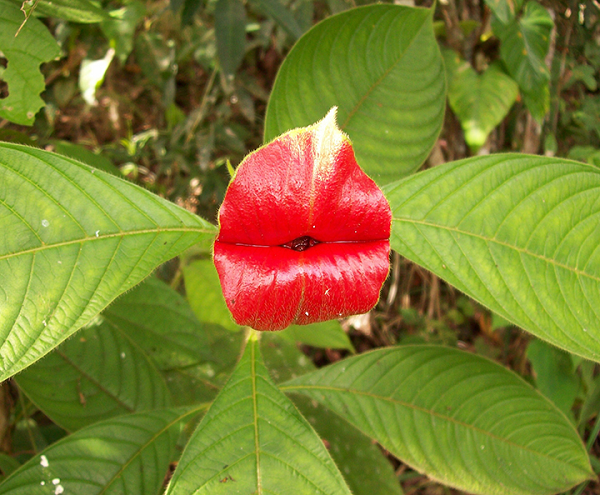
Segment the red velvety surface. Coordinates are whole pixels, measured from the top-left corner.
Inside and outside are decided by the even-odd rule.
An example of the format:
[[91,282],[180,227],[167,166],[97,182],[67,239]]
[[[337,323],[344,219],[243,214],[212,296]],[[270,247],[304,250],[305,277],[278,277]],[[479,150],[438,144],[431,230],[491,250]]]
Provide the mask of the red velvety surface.
[[315,170],[312,133],[292,137],[288,133],[248,156],[238,168],[235,178],[230,185],[219,213],[220,230],[218,241],[223,242],[267,246],[280,245],[302,236],[308,235],[322,242],[355,241],[365,241],[389,239],[391,220],[389,204],[376,184],[358,167],[349,141],[345,140],[332,163],[324,170]]
[[214,256],[216,266],[219,273],[225,299],[236,321],[240,324],[250,326],[257,330],[281,330],[292,324],[305,324],[367,312],[377,303],[380,289],[387,276],[389,268],[389,240],[360,243],[323,243],[302,252],[280,247],[258,247],[219,243],[215,244]]
[[[391,209],[381,190],[357,165],[349,139],[335,127],[334,114],[330,113],[327,118],[313,126],[289,132],[247,156],[238,168],[219,211],[220,231],[214,245],[214,259],[227,304],[236,322],[260,330],[280,330],[292,324],[305,324],[367,312],[377,303],[380,290],[389,270],[389,240],[391,225]],[[304,251],[296,251],[282,246],[306,235],[320,243]]]

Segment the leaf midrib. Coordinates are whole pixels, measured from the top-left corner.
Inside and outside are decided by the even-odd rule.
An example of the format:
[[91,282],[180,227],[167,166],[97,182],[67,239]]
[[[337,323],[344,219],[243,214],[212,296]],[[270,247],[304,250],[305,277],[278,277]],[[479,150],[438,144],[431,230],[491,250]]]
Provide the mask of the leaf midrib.
[[544,27],[534,18],[531,18],[531,14],[529,14],[529,18],[522,18],[518,20],[517,25],[518,32],[521,34],[521,38],[526,51],[526,59],[528,60],[529,64],[536,76],[540,75],[544,75],[543,69],[544,67],[543,62],[540,66],[540,60],[537,52],[533,47],[536,45],[532,42],[532,38],[537,37],[543,37],[544,35],[538,31]]
[[[194,362],[184,366],[178,366],[171,368],[160,369],[163,371],[172,371],[188,369],[204,363],[218,363],[219,361],[210,355],[203,357],[199,357],[195,350],[191,349],[172,337],[173,333],[167,333],[163,334],[156,332],[149,326],[140,323],[131,318],[112,312],[110,306],[108,310],[102,313],[107,322],[117,328],[118,325],[124,323],[131,326],[136,330],[140,328],[144,331],[149,333],[155,337],[169,343],[182,352],[187,351],[191,352],[187,356],[198,359]],[[130,338],[126,331],[119,327],[119,331],[123,333],[132,343],[135,341]],[[148,303],[147,306],[154,308],[162,305]],[[148,354],[136,343],[135,346],[145,354]],[[190,335],[191,333],[180,332],[178,335]],[[169,307],[164,306],[165,311],[173,309]],[[144,304],[133,303],[137,305],[143,306]],[[192,321],[190,317],[189,321]]]
[[[165,378],[155,363],[144,349],[117,323],[104,316],[106,323],[116,331],[125,340],[135,349],[136,349],[143,358],[150,369],[154,370],[155,376],[151,377],[153,393],[152,400],[156,399],[158,389],[154,387],[155,383],[161,383],[163,386],[163,392],[168,403],[163,406],[167,407],[171,406],[172,397]],[[139,406],[136,400],[136,402],[134,408],[136,411]],[[136,365],[136,374],[139,374],[139,367]],[[144,379],[137,375],[138,382]],[[154,403],[153,408],[159,408],[158,407]],[[135,391],[139,393],[139,388]]]
[[[510,446],[553,461],[563,464],[572,468],[581,469],[578,465],[570,464],[563,460],[552,457],[546,454],[518,444],[475,426],[429,409],[405,402],[400,400],[374,394],[375,393],[340,387],[316,385],[289,385],[287,386],[281,386],[279,389],[286,392],[299,393],[303,390],[307,390],[326,391],[355,396],[364,396],[368,398],[401,406],[412,410],[421,412],[481,434],[487,437]],[[353,423],[359,430],[363,431],[362,428]]]
[[251,371],[252,393],[254,428],[255,446],[256,464],[257,486],[257,493],[258,495],[262,494],[262,483],[260,461],[260,447],[258,423],[259,416],[258,412],[257,395],[257,381],[256,358],[257,360],[256,349],[257,344],[256,340],[250,340],[251,350]]
[[33,254],[47,250],[57,248],[79,244],[87,242],[94,242],[111,238],[125,237],[130,236],[163,233],[173,233],[177,232],[205,234],[217,234],[212,229],[187,227],[172,227],[162,228],[149,229],[135,230],[95,236],[88,236],[77,239],[49,244],[44,244],[40,246],[6,254],[0,255],[0,261],[28,254]]
[[121,407],[130,413],[135,412],[135,407],[127,404],[115,393],[104,386],[97,378],[86,371],[74,361],[65,353],[61,349],[56,349],[56,354],[81,375],[79,377],[86,379],[95,386],[108,397],[110,398]]
[[407,218],[393,217],[393,222],[402,222],[417,225],[422,225],[436,228],[450,232],[472,237],[487,242],[496,244],[500,246],[506,247],[520,253],[527,255],[555,266],[569,271],[577,275],[600,283],[600,277],[591,274],[560,262],[556,260],[531,251],[526,248],[519,247],[500,240],[453,227],[438,224],[421,220],[416,220]]
[[141,456],[144,450],[157,440],[157,438],[165,433],[176,424],[182,421],[187,417],[197,413],[203,409],[207,408],[209,404],[202,403],[176,417],[159,430],[134,452],[132,456],[122,466],[105,486],[99,494],[100,495],[108,492],[115,481],[122,480],[121,476],[134,460]]

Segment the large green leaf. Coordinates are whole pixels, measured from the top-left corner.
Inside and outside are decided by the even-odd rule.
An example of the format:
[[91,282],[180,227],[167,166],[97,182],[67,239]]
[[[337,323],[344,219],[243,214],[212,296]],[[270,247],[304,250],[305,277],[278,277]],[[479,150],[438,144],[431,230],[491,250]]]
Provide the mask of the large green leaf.
[[0,481],[4,480],[5,478],[21,466],[20,462],[10,455],[6,453],[2,452],[0,455],[0,471],[2,472],[2,476],[0,477]]
[[524,101],[538,118],[541,110],[544,114],[547,109],[539,96],[546,92],[550,75],[545,59],[550,43],[550,34],[554,24],[550,15],[544,7],[534,1],[530,1],[526,4],[521,16],[512,20],[508,25],[497,21],[493,23],[494,32],[501,40],[500,54],[510,74],[518,83],[523,92],[531,96]]
[[66,341],[58,348],[14,377],[19,386],[38,407],[55,422],[67,430],[72,431],[104,419],[127,413],[169,407],[170,398],[164,379],[145,353],[127,337],[119,326],[99,317],[94,323],[80,332],[77,337]]
[[[402,491],[397,478],[388,459],[386,459],[379,448],[367,437],[336,415],[317,403],[299,395],[294,395],[293,400],[295,405],[326,443],[329,452],[345,479],[354,495],[400,495]],[[303,354],[293,342],[283,336],[283,332],[265,332],[261,334],[260,348],[269,372],[276,384],[315,370],[316,368],[312,361]]]
[[532,339],[527,346],[527,354],[538,389],[569,417],[571,417],[571,409],[580,389],[580,381],[575,371],[574,356],[565,352],[538,339]]
[[292,398],[297,407],[326,443],[330,454],[344,476],[351,490],[353,495],[402,495],[402,489],[390,462],[383,454],[380,448],[369,438],[335,414],[319,404],[303,396],[297,395]]
[[45,26],[33,16],[23,25],[19,34],[15,36],[25,19],[17,4],[7,0],[0,0],[0,50],[8,61],[7,67],[4,71],[2,77],[8,85],[9,96],[0,100],[0,117],[22,125],[32,125],[36,112],[45,105],[39,95],[45,88],[44,78],[40,71],[40,64],[57,58],[60,54],[59,46]]
[[120,171],[109,158],[102,154],[93,152],[81,145],[67,141],[57,140],[50,141],[54,147],[54,151],[59,154],[78,160],[86,164],[109,173],[118,177],[122,176]]
[[493,155],[450,163],[431,169],[388,187],[387,193],[393,212],[392,247],[401,254],[425,267],[513,323],[561,348],[595,361],[600,361],[600,218],[600,169],[568,160],[525,155]]
[[125,65],[127,58],[133,49],[135,32],[138,25],[143,19],[146,13],[146,6],[139,0],[134,0],[129,2],[121,8],[110,11],[109,18],[100,25],[102,31],[110,43],[110,46],[114,47],[116,54],[122,65]]
[[445,50],[444,55],[449,80],[448,97],[451,107],[461,123],[467,143],[474,152],[484,145],[490,132],[505,118],[516,99],[519,93],[518,86],[516,82],[502,70],[500,64],[494,63],[487,68],[482,74],[478,74],[469,63],[463,60],[453,50]]
[[[178,405],[191,405],[198,402],[212,400],[229,377],[235,365],[243,344],[244,334],[240,332],[233,334],[220,327],[215,327],[221,331],[221,336],[214,336],[208,349],[200,348],[197,343],[192,349],[199,355],[196,363],[185,366],[175,366],[162,371],[165,376],[174,401]],[[208,360],[204,357],[207,351],[212,355]]]
[[535,118],[541,122],[549,108],[549,84],[550,74],[545,62],[545,58],[550,45],[550,34],[554,25],[551,17],[544,7],[532,0],[526,4],[521,16],[513,19],[507,24],[494,19],[493,25],[495,34],[501,39],[501,56],[507,67],[509,72],[519,84],[525,104]]
[[[318,434],[325,441],[331,456],[342,473],[351,490],[353,495],[400,495],[402,491],[390,462],[383,455],[380,449],[367,437],[336,415],[317,403],[299,395],[293,397],[294,403]],[[261,336],[260,343],[261,353],[271,376],[276,384],[315,370],[316,368],[312,361],[299,350],[295,343],[281,334],[285,332],[263,332]]]
[[220,327],[200,323],[183,297],[163,282],[155,278],[150,278],[126,294],[104,311],[103,316],[107,321],[116,326],[154,361],[165,377],[174,400],[177,405],[191,404],[211,400],[228,378],[235,365],[240,352],[243,337],[241,333],[233,334]]
[[303,34],[303,30],[300,26],[290,10],[288,10],[281,0],[251,0],[251,3],[257,7],[267,15],[271,17],[291,36],[295,39],[299,38]]
[[167,490],[169,495],[250,493],[308,495],[323,494],[340,495],[351,494],[342,477],[318,436],[289,400],[273,384],[261,360],[257,340],[251,338],[239,363],[229,381],[215,400],[190,440],[184,452]]
[[181,366],[188,366],[197,362],[199,358],[210,359],[210,337],[203,325],[199,322],[183,297],[164,282],[154,277],[151,277],[121,297],[105,310],[103,317],[112,325],[119,328],[127,337],[135,342],[157,365],[159,369],[166,370]]
[[347,359],[292,380],[281,386],[283,391],[303,394],[328,407],[378,442],[404,462],[434,479],[468,492],[489,495],[555,494],[593,476],[586,451],[574,427],[556,407],[517,375],[484,358],[454,349],[437,346],[405,346],[378,350]]
[[221,67],[225,75],[229,77],[233,77],[244,57],[246,45],[246,17],[245,8],[242,0],[218,0],[215,6],[215,32],[218,56]]
[[158,265],[198,242],[210,243],[216,228],[196,216],[130,183],[67,158],[40,150],[17,145],[0,144],[0,231],[11,234],[0,236],[0,380],[5,379],[37,360],[89,321],[120,294],[140,282]]
[[184,278],[187,298],[194,312],[200,321],[204,322],[217,324],[233,331],[240,331],[240,326],[235,323],[227,306],[223,296],[218,275],[212,259],[205,258],[194,261],[183,267]]
[[512,20],[519,11],[522,5],[524,0],[484,0],[486,4],[498,19],[498,20],[504,24],[508,24]]
[[260,343],[261,357],[262,355],[265,365],[269,371],[269,375],[275,384],[278,384],[317,369],[312,360],[303,353],[294,342],[282,336],[280,332],[265,332],[261,334]]
[[550,107],[550,93],[549,82],[544,83],[539,85],[536,90],[528,92],[522,90],[521,94],[523,101],[533,117],[539,122],[542,122]]
[[294,341],[320,348],[345,349],[355,353],[354,347],[348,336],[342,328],[340,324],[336,319],[308,325],[293,325],[289,327],[281,332],[284,336]]
[[441,129],[444,114],[445,82],[443,65],[439,49],[433,33],[432,14],[429,10],[391,5],[370,5],[345,12],[326,19],[307,32],[295,45],[280,68],[268,105],[265,126],[265,142],[292,128],[309,125],[324,117],[332,106],[338,106],[338,125],[352,138],[357,159],[363,169],[381,185],[415,171],[425,160]]
[[132,414],[115,418],[92,425],[73,434],[52,445],[34,457],[0,485],[0,495],[38,495],[59,494],[96,495],[122,494],[157,495],[161,490],[169,464],[175,452],[175,447],[180,431],[181,421],[205,407],[201,406],[193,410],[173,409]]
[[35,8],[35,12],[44,14],[51,16],[60,18],[79,23],[94,23],[103,21],[109,18],[108,14],[89,0],[39,0]]

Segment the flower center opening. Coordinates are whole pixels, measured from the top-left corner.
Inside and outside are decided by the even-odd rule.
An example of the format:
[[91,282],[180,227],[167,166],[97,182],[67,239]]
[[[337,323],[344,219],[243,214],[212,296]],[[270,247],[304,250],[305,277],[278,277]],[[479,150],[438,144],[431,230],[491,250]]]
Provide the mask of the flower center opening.
[[302,236],[291,241],[281,246],[283,247],[297,251],[301,252],[306,250],[320,243],[314,239],[309,236]]

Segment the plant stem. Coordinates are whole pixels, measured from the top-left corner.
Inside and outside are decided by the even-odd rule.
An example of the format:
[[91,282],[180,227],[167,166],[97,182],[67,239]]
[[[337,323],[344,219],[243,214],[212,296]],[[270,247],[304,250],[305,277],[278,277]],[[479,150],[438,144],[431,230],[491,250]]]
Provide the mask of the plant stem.
[[204,92],[200,106],[197,113],[194,121],[187,134],[185,142],[186,144],[190,142],[193,137],[196,130],[203,118],[205,113],[205,109],[208,99],[209,94],[212,89],[218,70],[216,66],[212,72]]
[[600,414],[598,414],[593,428],[586,445],[587,451],[590,452],[597,437],[600,431]]
[[19,401],[21,405],[28,435],[30,441],[36,455],[39,450],[36,443],[29,421],[30,418],[27,412],[27,408],[25,402],[23,398],[23,393],[19,389]]

